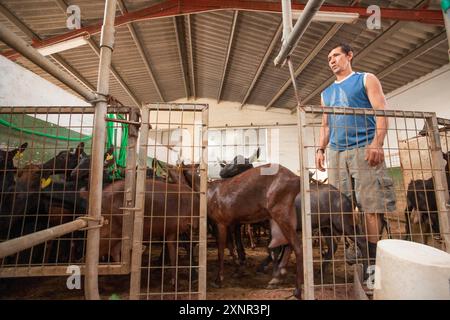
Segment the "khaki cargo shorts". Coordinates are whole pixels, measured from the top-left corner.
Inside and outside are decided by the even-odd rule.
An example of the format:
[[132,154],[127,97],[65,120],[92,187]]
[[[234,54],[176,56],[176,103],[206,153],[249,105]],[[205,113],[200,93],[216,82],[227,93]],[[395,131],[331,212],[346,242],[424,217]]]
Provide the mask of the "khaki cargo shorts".
[[387,175],[386,168],[384,161],[376,167],[371,167],[365,159],[365,147],[342,151],[337,151],[329,149],[327,153],[328,167],[328,175],[329,183],[333,185],[355,202],[355,200],[360,210],[369,213],[382,213],[395,211],[396,207],[396,200],[394,187],[392,179]]

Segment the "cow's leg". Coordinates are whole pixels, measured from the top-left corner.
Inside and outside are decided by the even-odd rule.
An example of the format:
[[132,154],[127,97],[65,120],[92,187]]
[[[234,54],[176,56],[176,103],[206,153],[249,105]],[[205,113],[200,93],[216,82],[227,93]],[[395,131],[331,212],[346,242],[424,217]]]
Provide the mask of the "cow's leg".
[[241,229],[241,224],[237,224],[232,228],[233,230],[235,243],[236,245],[236,249],[239,261],[239,265],[241,266],[245,265],[246,256],[245,254],[245,250],[242,242]]
[[256,246],[253,236],[253,228],[251,224],[247,224],[246,226],[246,230],[249,237],[250,243],[251,248],[254,249],[256,248]]
[[[303,253],[301,243],[299,238],[296,232],[296,223],[293,224],[290,218],[296,216],[293,198],[290,202],[287,198],[285,203],[277,203],[271,210],[271,215],[273,219],[277,222],[284,236],[288,241],[291,245],[295,254],[296,258],[296,289],[294,293],[296,298],[301,299],[301,289],[304,282],[303,273]],[[286,210],[286,204],[289,203],[290,205],[288,210]],[[287,211],[289,214],[285,215]]]
[[175,269],[176,263],[176,246],[178,245],[176,242],[176,234],[169,234],[167,237],[167,245],[169,253],[169,266],[173,267],[169,269],[172,271],[170,272],[171,276],[171,285],[174,289],[175,288],[176,282],[176,278],[175,280],[176,274],[176,267]]
[[218,224],[217,227],[218,234],[217,238],[218,256],[218,274],[216,279],[215,284],[220,287],[222,285],[224,278],[224,251],[227,239],[227,226],[222,224]]
[[272,252],[274,256],[272,257],[273,261],[273,271],[272,278],[269,283],[269,288],[275,287],[281,282],[281,278],[287,273],[286,267],[292,252],[292,248],[288,245],[285,245],[280,248],[275,248]]
[[405,231],[406,235],[405,240],[410,241],[411,241],[412,237],[411,236],[411,221],[410,216],[412,209],[411,207],[407,206],[405,209],[404,213],[405,217]]

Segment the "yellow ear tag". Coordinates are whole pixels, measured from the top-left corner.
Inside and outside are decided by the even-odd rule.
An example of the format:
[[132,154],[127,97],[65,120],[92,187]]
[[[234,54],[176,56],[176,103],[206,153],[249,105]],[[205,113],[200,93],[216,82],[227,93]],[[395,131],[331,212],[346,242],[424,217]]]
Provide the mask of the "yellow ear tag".
[[22,159],[23,157],[23,153],[19,151],[15,154],[14,159]]
[[112,159],[115,157],[112,157],[114,156],[108,153],[107,154],[106,161],[114,160]]
[[52,182],[52,180],[50,177],[46,179],[42,178],[41,181],[41,188],[44,189]]

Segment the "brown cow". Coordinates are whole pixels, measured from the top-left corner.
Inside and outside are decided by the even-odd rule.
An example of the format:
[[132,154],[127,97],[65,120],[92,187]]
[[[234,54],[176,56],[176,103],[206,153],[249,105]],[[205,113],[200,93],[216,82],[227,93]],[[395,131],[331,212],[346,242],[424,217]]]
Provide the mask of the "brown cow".
[[300,178],[283,166],[279,165],[275,174],[263,174],[274,164],[269,164],[256,168],[250,169],[234,177],[223,180],[217,180],[209,183],[207,195],[208,199],[208,216],[218,225],[218,247],[219,269],[216,284],[221,285],[224,279],[224,250],[226,243],[227,227],[237,223],[255,223],[271,218],[272,240],[269,247],[273,248],[281,244],[290,243],[294,249],[297,265],[297,276],[295,296],[301,299],[301,285],[303,281],[303,264],[302,249],[296,231],[297,220],[295,212],[294,200],[300,189]]
[[[168,184],[159,180],[147,179],[145,185],[145,205],[143,235],[143,242],[149,242],[150,240],[163,238],[167,243],[171,265],[175,265],[176,257],[176,244],[179,234],[189,231],[191,227],[198,230],[199,201],[199,197],[197,193],[192,194],[192,189],[188,186],[184,184]],[[123,180],[112,183],[103,189],[102,208],[102,216],[110,222],[101,228],[100,257],[104,256],[111,257],[113,261],[120,261],[123,211],[119,208],[123,207],[124,199],[125,182]],[[172,267],[172,284],[175,284],[175,269]]]

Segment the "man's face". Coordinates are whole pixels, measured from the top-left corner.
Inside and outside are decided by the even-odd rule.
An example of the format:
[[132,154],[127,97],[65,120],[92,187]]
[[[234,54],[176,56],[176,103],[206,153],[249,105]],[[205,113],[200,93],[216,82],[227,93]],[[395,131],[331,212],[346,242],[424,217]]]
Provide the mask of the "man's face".
[[335,48],[330,52],[328,56],[328,60],[329,66],[332,71],[334,74],[338,74],[344,71],[348,68],[350,67],[350,62],[353,56],[353,52],[350,51],[348,55],[343,52],[341,47],[336,47],[338,48]]

